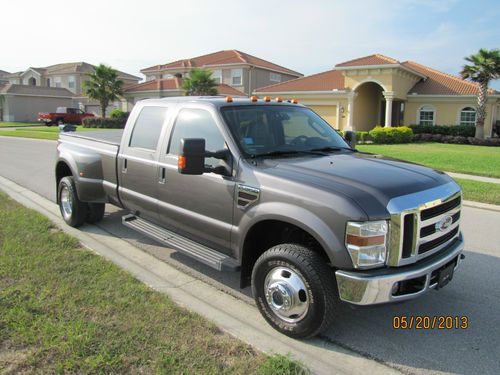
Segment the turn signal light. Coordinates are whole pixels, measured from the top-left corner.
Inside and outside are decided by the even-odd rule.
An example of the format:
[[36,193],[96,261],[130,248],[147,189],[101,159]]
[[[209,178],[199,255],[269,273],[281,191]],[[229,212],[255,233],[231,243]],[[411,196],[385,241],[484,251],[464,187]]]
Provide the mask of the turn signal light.
[[233,102],[233,98],[231,96],[227,96],[226,98],[226,102],[231,103]]
[[276,96],[275,101],[280,103],[284,100],[280,97],[277,97]]
[[186,160],[185,156],[181,155],[179,155],[178,158],[178,168],[182,170],[183,169],[186,167]]
[[257,102],[258,98],[257,96],[251,96],[250,98],[252,102]]
[[271,100],[272,99],[268,96],[266,96],[262,99],[266,102],[270,102]]

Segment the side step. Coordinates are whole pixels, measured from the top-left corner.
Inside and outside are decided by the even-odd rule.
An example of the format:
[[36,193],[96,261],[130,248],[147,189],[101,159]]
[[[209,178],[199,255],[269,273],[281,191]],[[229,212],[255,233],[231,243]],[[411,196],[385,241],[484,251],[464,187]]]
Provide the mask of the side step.
[[233,258],[218,252],[210,248],[193,241],[171,231],[167,230],[147,221],[132,214],[122,216],[122,223],[126,226],[139,232],[161,243],[178,251],[203,263],[219,271],[239,271],[240,267],[237,261]]

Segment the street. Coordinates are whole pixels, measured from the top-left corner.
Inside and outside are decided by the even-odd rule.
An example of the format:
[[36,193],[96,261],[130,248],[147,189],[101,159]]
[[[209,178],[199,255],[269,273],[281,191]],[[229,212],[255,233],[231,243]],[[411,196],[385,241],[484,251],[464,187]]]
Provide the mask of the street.
[[[468,374],[472,373],[495,374],[500,372],[500,261],[500,212],[463,207],[462,228],[466,241],[466,258],[450,284],[440,291],[433,291],[418,299],[399,304],[356,309],[346,305],[339,306],[338,319],[327,333],[321,337],[323,341],[331,342],[406,373],[419,374],[442,373]],[[0,175],[55,202],[54,158],[56,142],[0,137]],[[112,235],[119,237],[181,270],[253,305],[250,288],[239,290],[239,275],[232,273],[219,273],[182,255],[159,245],[121,225],[121,217],[124,212],[108,205],[106,217],[98,226]],[[466,316],[468,320],[468,329],[421,329],[397,330],[392,327],[394,316],[416,317],[421,316]]]

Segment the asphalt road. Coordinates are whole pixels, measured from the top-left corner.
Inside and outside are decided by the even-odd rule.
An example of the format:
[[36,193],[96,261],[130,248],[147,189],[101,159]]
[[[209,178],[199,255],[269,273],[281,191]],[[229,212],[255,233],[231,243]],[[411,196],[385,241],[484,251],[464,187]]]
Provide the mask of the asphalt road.
[[[354,309],[347,305],[339,305],[338,320],[322,338],[352,350],[407,373],[417,374],[446,373],[469,374],[473,373],[490,374],[500,374],[500,212],[464,207],[462,222],[462,227],[466,240],[466,258],[448,286],[440,291],[434,291],[416,300],[394,305]],[[55,183],[53,173],[53,164],[55,153],[55,142],[13,138],[0,137],[0,175],[5,177],[51,200],[55,200]],[[219,273],[175,252],[157,245],[152,241],[122,226],[120,220],[123,212],[108,205],[106,218],[98,225],[111,234],[124,239],[153,255],[247,302],[253,304],[249,288],[241,291],[238,287],[238,275],[230,273]],[[394,330],[392,326],[393,316],[467,316],[469,325],[467,329],[438,330]]]

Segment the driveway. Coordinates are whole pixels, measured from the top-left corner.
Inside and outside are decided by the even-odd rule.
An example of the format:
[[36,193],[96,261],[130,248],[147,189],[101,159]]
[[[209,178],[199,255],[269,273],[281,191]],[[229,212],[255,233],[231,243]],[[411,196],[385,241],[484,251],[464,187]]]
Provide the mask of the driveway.
[[[468,374],[473,373],[500,374],[500,287],[500,231],[498,227],[500,212],[464,207],[462,225],[466,240],[466,258],[451,284],[438,292],[432,292],[419,299],[400,304],[354,309],[347,305],[339,306],[339,319],[321,339],[341,346],[405,372],[415,374],[446,373]],[[51,200],[55,200],[53,169],[56,142],[0,137],[0,175],[5,177]],[[238,286],[239,280],[238,274],[217,272],[178,253],[160,246],[146,238],[121,226],[121,217],[124,213],[108,205],[106,217],[98,226],[110,234],[124,239],[137,247],[185,272],[235,296],[249,304],[253,304],[249,287],[241,291]],[[435,330],[396,330],[392,328],[393,316],[468,316],[469,329]]]

